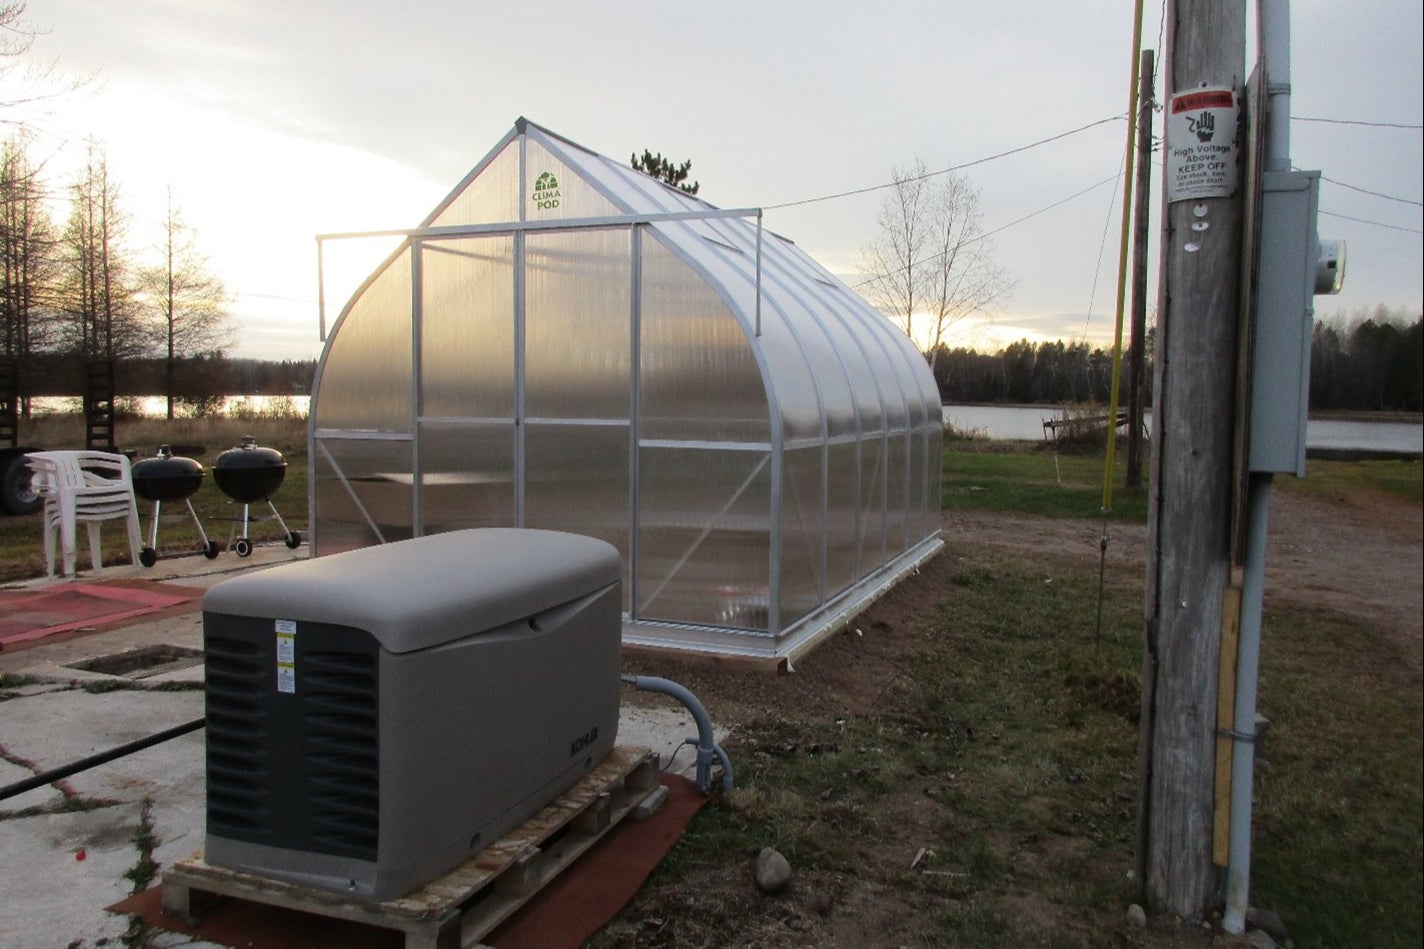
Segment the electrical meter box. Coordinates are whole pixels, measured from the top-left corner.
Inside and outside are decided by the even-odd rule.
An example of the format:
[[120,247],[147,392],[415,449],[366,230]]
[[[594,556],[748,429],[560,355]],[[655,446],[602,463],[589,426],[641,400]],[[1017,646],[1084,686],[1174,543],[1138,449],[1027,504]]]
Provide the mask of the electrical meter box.
[[1322,262],[1316,224],[1319,171],[1265,172],[1262,185],[1254,336],[1252,358],[1249,470],[1304,475],[1310,363],[1313,328],[1313,299]]
[[621,558],[610,544],[580,535],[522,529],[482,529],[444,533],[294,563],[224,581],[203,597],[207,733],[207,824],[205,860],[210,864],[373,902],[402,896],[436,879],[536,813],[602,760],[614,745],[620,712]]

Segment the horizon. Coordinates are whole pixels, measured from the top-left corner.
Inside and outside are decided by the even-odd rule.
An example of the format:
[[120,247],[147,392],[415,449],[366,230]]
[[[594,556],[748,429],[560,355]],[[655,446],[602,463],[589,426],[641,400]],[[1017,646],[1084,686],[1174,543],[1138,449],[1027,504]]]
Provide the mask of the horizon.
[[[474,10],[450,0],[422,0],[393,31],[383,6],[364,2],[296,8],[262,0],[231,8],[176,8],[160,1],[30,0],[27,21],[42,29],[25,61],[55,61],[62,75],[100,76],[79,93],[15,105],[15,75],[0,86],[9,124],[31,127],[51,187],[61,188],[89,136],[100,142],[132,224],[135,248],[149,243],[166,186],[234,298],[235,356],[273,360],[319,357],[315,234],[414,226],[459,182],[522,113],[614,160],[648,149],[691,162],[703,198],[720,207],[766,207],[767,227],[789,237],[847,285],[861,282],[860,252],[875,236],[880,191],[786,207],[806,199],[879,185],[918,155],[932,170],[976,161],[1054,137],[1063,138],[972,168],[987,231],[1017,287],[991,319],[969,319],[948,342],[991,352],[1017,341],[1080,340],[1112,346],[1121,186],[1102,186],[1121,165],[1126,124],[1120,119],[1069,135],[1059,134],[1125,111],[1130,18],[1107,0],[1073,11],[1035,8],[1036,16],[903,2],[875,11],[844,3],[818,4],[814,24],[787,8],[708,11],[694,29],[619,12],[598,13],[562,0],[543,6],[537,43],[518,10]],[[1344,20],[1323,0],[1293,3],[1293,161],[1323,172],[1320,235],[1349,241],[1349,269],[1341,296],[1315,301],[1322,321],[1384,307],[1412,313],[1424,309],[1420,187],[1424,28],[1379,4],[1361,4]],[[350,251],[344,273],[328,258],[327,326],[382,254]],[[1150,216],[1154,246],[1160,219],[1160,167],[1155,160]],[[688,97],[646,95],[649,72]],[[1149,266],[1149,312],[1157,301],[1155,259]],[[1144,46],[1152,46],[1159,10],[1144,25]],[[637,56],[606,56],[632,37]],[[976,96],[951,94],[971,82]]]

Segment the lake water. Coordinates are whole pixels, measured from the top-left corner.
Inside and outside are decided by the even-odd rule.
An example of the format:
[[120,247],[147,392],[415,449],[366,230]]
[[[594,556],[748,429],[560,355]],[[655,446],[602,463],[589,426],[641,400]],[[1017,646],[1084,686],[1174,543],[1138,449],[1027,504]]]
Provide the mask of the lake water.
[[[1307,424],[1307,448],[1383,451],[1405,454],[1419,454],[1424,451],[1424,424],[1413,421],[1363,421],[1332,419],[1310,419]],[[983,432],[989,439],[1024,440],[1039,440],[1043,438],[1043,422],[1059,417],[1059,409],[1052,407],[944,405],[943,418],[957,429]],[[1150,413],[1147,422],[1150,430]]]
[[[219,412],[226,415],[238,414],[262,416],[276,412],[286,415],[306,416],[310,397],[306,395],[276,396],[258,395],[224,396]],[[77,397],[38,397],[33,400],[33,411],[38,414],[59,413],[77,413],[82,411],[82,401]],[[143,396],[137,398],[139,414],[146,417],[161,417],[166,415],[166,398],[162,396]],[[178,404],[174,409],[181,417],[184,408]],[[121,403],[127,400],[121,396]]]
[[[1424,424],[1412,421],[1365,421],[1330,419],[1310,419],[1307,428],[1307,448],[1383,451],[1405,454],[1424,454]],[[1018,440],[1039,440],[1043,438],[1043,422],[1058,417],[1061,410],[1051,406],[957,405],[947,404],[943,406],[943,418],[958,429],[982,432],[989,439]],[[276,410],[305,416],[310,398],[305,395],[281,396],[226,396],[222,406],[223,414],[267,414]],[[36,412],[80,412],[78,398],[38,398],[34,400]],[[139,400],[139,411],[146,416],[163,416],[167,402],[161,397],[144,397]],[[1147,421],[1150,430],[1150,412]]]

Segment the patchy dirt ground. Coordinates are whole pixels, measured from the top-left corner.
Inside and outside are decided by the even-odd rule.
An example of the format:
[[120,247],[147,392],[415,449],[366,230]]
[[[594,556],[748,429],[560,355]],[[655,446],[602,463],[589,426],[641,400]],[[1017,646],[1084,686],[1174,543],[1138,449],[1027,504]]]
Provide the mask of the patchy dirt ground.
[[[1266,604],[1287,603],[1362,617],[1392,634],[1407,652],[1416,671],[1424,661],[1424,524],[1418,506],[1381,493],[1323,498],[1280,488],[1273,491],[1268,536]],[[1102,526],[1093,522],[971,513],[954,515],[943,524],[947,552],[997,550],[1049,558],[1098,558]],[[1145,569],[1147,533],[1144,526],[1115,524],[1109,527],[1108,570]],[[884,608],[895,609],[893,599]]]
[[[926,659],[940,609],[954,596],[951,579],[968,565],[990,562],[997,553],[1041,562],[1047,574],[1097,568],[1101,523],[954,512],[944,523],[945,550],[916,577],[900,586],[784,676],[727,663],[649,661],[645,670],[683,680],[703,699],[720,722],[766,737],[770,721],[798,722],[866,714],[915,681],[916,664]],[[1301,491],[1276,490],[1273,497],[1266,608],[1286,603],[1368,619],[1395,639],[1418,681],[1421,673],[1421,603],[1424,599],[1424,530],[1419,505],[1377,494],[1367,499],[1316,497]],[[899,887],[846,872],[822,872],[798,878],[799,900],[784,902],[770,912],[750,895],[750,867],[685,873],[681,886],[649,890],[595,944],[652,946],[715,945],[921,946],[914,921],[930,909],[943,913],[942,893],[932,901],[912,886]],[[1062,903],[1020,886],[1007,885],[989,908],[1024,945],[1130,945],[1165,946],[1246,945],[1245,941],[1174,921],[1155,920],[1146,932],[1127,929],[1116,904],[1085,918],[1065,918]],[[1120,876],[1132,845],[1116,843],[1110,853],[1068,833],[1018,834],[995,844],[1008,863],[1008,879],[1041,877],[1029,864],[1050,867],[1058,878]],[[956,818],[945,804],[918,794],[882,796],[871,826],[873,838],[852,843],[853,859],[907,861],[932,828],[951,826]],[[738,906],[754,917],[734,933],[732,943],[668,937],[663,928],[668,917],[717,905]],[[1145,576],[1146,529],[1116,524],[1110,527],[1106,569],[1117,579]],[[775,801],[750,801],[738,806],[755,810],[772,807]],[[815,819],[836,824],[833,806]],[[1046,825],[1055,802],[1043,800]]]

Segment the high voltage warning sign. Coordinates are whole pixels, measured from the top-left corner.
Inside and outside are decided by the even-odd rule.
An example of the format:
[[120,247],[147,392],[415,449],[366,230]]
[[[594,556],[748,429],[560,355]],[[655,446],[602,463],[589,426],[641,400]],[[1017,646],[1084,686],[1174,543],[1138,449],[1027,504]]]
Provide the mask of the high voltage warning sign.
[[1167,162],[1166,167],[1168,201],[1175,201],[1214,197],[1227,197],[1234,193],[1237,180],[1237,105],[1234,91],[1229,89],[1199,89],[1171,96],[1166,125]]

